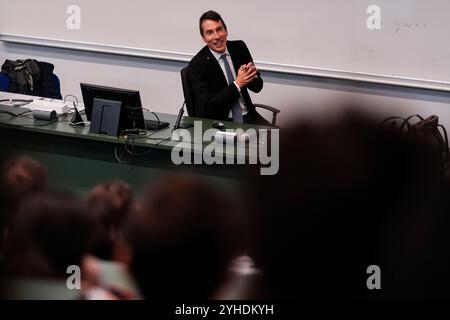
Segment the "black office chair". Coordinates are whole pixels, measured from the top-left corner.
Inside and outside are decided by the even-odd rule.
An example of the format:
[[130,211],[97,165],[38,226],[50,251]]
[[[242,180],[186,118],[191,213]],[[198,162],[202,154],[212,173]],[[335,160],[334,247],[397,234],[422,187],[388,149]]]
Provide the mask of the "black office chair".
[[[195,99],[190,83],[188,75],[189,70],[187,65],[181,71],[181,75],[183,91],[185,100],[186,108],[189,116],[196,116],[195,109]],[[276,119],[278,114],[280,110],[274,107],[263,104],[254,104],[255,108],[259,108],[271,111],[272,113],[272,119],[271,124],[276,127]]]
[[1,72],[0,75],[0,91],[3,91],[8,92],[9,90],[9,85],[10,81],[9,76],[5,73]]
[[189,116],[193,117],[196,116],[195,111],[195,102],[193,93],[190,82],[188,76],[188,65],[181,70],[181,75],[183,91],[184,96],[185,100],[186,109]]

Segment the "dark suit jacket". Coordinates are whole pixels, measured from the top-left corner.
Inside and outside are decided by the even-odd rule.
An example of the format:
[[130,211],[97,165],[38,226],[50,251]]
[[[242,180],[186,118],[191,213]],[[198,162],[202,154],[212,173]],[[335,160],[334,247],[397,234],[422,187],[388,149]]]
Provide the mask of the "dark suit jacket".
[[[189,63],[189,78],[194,96],[195,116],[220,120],[227,120],[232,105],[239,97],[239,92],[234,83],[228,84],[225,76],[218,62],[209,49],[206,45]],[[227,41],[227,48],[233,62],[234,67],[237,72],[241,65],[253,61],[250,53],[246,45],[243,41]],[[246,87],[241,88],[241,92],[246,106],[250,114],[256,112],[247,90],[249,89],[256,93],[262,90],[263,84],[263,80],[258,72],[258,78],[256,78]]]

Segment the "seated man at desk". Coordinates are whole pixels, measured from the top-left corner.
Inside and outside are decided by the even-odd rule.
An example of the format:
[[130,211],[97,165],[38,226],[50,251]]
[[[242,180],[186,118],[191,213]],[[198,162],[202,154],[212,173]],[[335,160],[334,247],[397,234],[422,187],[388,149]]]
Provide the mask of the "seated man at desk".
[[227,41],[228,34],[226,25],[221,16],[216,11],[207,11],[199,19],[200,32],[203,40],[206,44],[189,63],[190,80],[195,99],[196,116],[207,118],[232,121],[238,123],[266,124],[268,123],[261,115],[257,113],[249,95],[248,89],[256,93],[262,91],[263,81],[255,65],[246,44],[242,41]]

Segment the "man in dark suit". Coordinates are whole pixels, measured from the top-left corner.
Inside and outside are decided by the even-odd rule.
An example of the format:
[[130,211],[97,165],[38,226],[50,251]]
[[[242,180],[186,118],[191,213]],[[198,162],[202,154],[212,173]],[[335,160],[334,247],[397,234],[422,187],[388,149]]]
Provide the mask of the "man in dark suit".
[[256,112],[248,92],[248,88],[255,93],[261,92],[263,85],[263,81],[255,65],[246,44],[242,41],[227,41],[228,34],[226,24],[218,13],[213,11],[207,11],[200,17],[199,22],[200,33],[206,46],[199,51],[189,64],[189,75],[195,102],[195,116],[220,120],[227,120],[240,123],[269,124],[266,120]]

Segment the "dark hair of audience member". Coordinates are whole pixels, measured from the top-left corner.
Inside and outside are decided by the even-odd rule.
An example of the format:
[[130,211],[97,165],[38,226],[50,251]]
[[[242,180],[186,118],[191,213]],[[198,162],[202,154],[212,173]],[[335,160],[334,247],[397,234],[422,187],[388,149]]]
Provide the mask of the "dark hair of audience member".
[[243,240],[241,223],[232,205],[232,201],[219,186],[212,186],[196,176],[187,174],[171,174],[146,189],[143,195],[141,211],[133,217],[129,224],[127,236],[132,252],[131,273],[135,278],[145,298],[196,298],[204,299],[210,297],[222,282],[230,260],[242,253]]
[[0,200],[2,209],[0,215],[0,231],[8,225],[12,214],[22,199],[28,195],[44,190],[47,186],[47,170],[40,162],[27,156],[18,156],[6,160],[2,165],[0,171]]
[[107,260],[111,260],[113,247],[122,229],[124,222],[131,211],[136,209],[136,205],[134,195],[130,185],[122,181],[115,180],[99,184],[92,189],[87,196],[87,203],[89,211],[96,222],[96,229],[92,243],[92,252],[99,258]]
[[27,197],[19,206],[11,224],[11,238],[6,249],[4,277],[46,277],[57,278],[66,277],[67,268],[72,265],[81,266],[81,258],[86,254],[89,247],[92,227],[92,221],[88,214],[84,201],[77,195],[67,191],[49,190]]
[[[442,205],[442,171],[433,166],[426,147],[415,138],[389,128],[379,126],[379,121],[357,112],[348,112],[338,119],[325,124],[303,121],[280,133],[280,169],[276,176],[255,176],[247,190],[252,193],[247,202],[259,205],[253,208],[250,216],[252,236],[251,254],[266,276],[267,296],[274,298],[411,298],[448,296],[450,290],[449,271],[449,219]],[[366,284],[368,277],[367,268],[372,265],[380,266],[381,273],[381,290],[369,290]]]

